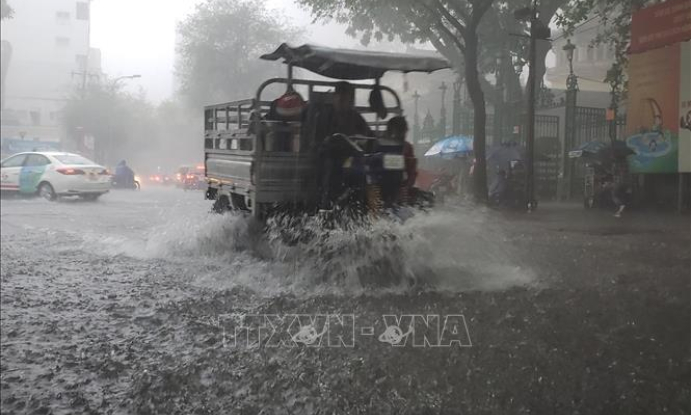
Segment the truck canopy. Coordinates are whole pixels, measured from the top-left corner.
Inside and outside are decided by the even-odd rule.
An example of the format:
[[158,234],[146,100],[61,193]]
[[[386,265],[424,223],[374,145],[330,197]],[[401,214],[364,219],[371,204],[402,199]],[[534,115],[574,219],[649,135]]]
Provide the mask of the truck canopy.
[[431,72],[452,67],[446,59],[440,57],[412,55],[395,53],[331,48],[307,44],[297,47],[292,47],[286,43],[282,43],[273,53],[262,55],[261,59],[274,61],[282,59],[285,64],[297,66],[326,77],[338,79],[359,80],[380,78],[386,71],[415,72]]

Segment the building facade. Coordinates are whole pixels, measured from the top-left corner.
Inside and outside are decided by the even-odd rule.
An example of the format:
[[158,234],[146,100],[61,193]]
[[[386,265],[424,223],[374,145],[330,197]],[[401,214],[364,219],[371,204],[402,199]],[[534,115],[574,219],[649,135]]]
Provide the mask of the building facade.
[[560,32],[555,33],[555,39],[552,43],[552,51],[555,57],[554,66],[547,68],[546,79],[552,89],[561,90],[566,90],[566,79],[569,73],[569,63],[563,50],[568,38],[575,47],[573,57],[573,69],[578,78],[580,90],[606,93],[610,93],[610,87],[604,80],[615,59],[614,52],[608,44],[593,45],[594,41],[603,28],[600,20],[593,18],[577,28],[571,36],[567,37]]
[[90,0],[17,0],[9,3],[14,10],[13,18],[3,21],[1,30],[2,48],[2,141],[21,140],[59,142],[64,140],[61,124],[61,112],[67,100],[91,78],[101,73],[101,58],[99,50],[90,48]]

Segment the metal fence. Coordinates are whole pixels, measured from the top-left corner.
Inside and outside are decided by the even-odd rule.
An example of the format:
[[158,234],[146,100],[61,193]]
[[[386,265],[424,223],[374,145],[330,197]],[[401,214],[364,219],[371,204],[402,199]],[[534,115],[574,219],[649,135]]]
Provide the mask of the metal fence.
[[[607,143],[610,141],[609,131],[611,122],[606,119],[606,109],[601,108],[583,107],[576,107],[576,117],[575,124],[576,128],[575,141],[573,147],[575,148],[587,142],[596,141]],[[585,167],[583,162],[576,162],[573,171],[571,187],[572,191],[571,193],[572,197],[583,197],[583,182],[585,174]],[[624,132],[625,132],[626,119],[625,115],[620,115],[616,121],[616,137],[619,141],[625,138]]]

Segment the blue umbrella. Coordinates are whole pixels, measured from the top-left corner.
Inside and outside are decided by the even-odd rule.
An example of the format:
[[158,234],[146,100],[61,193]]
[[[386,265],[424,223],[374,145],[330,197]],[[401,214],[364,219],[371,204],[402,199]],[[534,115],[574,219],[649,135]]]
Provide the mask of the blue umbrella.
[[432,156],[459,155],[457,156],[467,155],[473,152],[473,138],[466,136],[452,136],[443,139],[435,143],[424,155],[427,156]]

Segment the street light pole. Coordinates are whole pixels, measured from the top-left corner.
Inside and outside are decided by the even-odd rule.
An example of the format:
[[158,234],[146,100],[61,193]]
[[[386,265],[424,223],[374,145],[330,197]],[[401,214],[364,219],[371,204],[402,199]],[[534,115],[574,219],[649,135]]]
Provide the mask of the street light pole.
[[418,108],[419,100],[421,96],[416,89],[413,94],[414,104],[414,113],[413,136],[413,145],[415,149],[418,144],[420,137],[420,132],[419,115]]
[[511,136],[513,141],[518,142],[520,141],[521,127],[520,115],[522,106],[522,98],[521,83],[520,79],[522,74],[525,63],[516,55],[512,56],[514,71],[517,76],[518,83],[512,89],[513,92],[511,96],[511,116],[510,118],[512,135]]
[[571,43],[569,38],[566,44],[563,48],[566,54],[569,65],[569,74],[566,80],[565,119],[565,124],[564,143],[562,151],[562,157],[563,199],[570,200],[572,195],[572,189],[573,163],[569,160],[568,155],[569,150],[574,146],[575,138],[576,109],[577,105],[578,79],[573,70],[573,59],[576,46]]
[[111,83],[110,87],[113,92],[115,91],[118,82],[125,79],[134,79],[141,78],[141,75],[137,74],[135,74],[131,75],[121,76],[114,79]]

